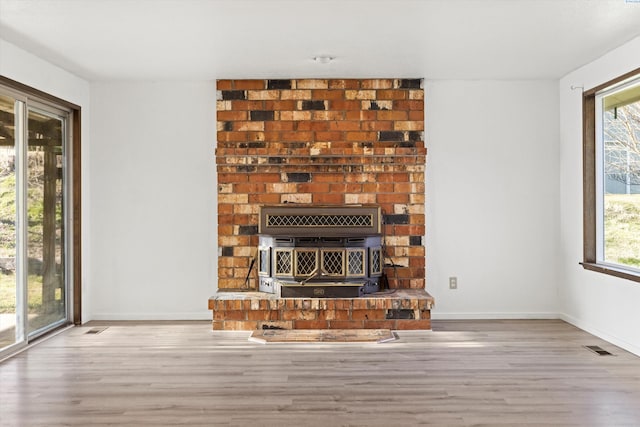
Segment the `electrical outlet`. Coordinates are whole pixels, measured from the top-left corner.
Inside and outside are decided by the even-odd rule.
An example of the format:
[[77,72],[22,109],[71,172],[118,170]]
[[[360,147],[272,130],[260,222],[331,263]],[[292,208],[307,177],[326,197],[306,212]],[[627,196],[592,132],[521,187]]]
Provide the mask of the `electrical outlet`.
[[452,289],[457,289],[457,277],[450,277],[449,280],[449,288]]

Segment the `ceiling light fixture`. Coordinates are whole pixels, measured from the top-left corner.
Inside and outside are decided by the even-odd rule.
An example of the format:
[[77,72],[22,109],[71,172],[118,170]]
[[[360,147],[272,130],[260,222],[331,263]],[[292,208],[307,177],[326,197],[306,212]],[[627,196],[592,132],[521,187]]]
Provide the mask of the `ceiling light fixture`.
[[327,64],[331,62],[335,59],[334,57],[326,56],[317,56],[313,58],[314,61],[321,64]]

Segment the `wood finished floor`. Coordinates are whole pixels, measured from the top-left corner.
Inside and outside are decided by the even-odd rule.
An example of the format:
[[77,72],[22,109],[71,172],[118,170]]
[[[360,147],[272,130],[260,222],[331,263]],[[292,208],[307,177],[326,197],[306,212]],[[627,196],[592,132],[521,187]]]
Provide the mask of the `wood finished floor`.
[[[452,426],[640,426],[640,358],[560,321],[542,320],[538,321],[433,321],[433,331],[398,331],[399,340],[382,344],[332,343],[259,344],[247,341],[250,332],[212,332],[210,322],[152,323],[94,323],[66,331],[0,364],[0,426],[116,425],[299,426],[396,426],[419,425]],[[583,346],[597,344],[615,355],[600,357]],[[109,326],[99,334],[86,333],[93,328]]]

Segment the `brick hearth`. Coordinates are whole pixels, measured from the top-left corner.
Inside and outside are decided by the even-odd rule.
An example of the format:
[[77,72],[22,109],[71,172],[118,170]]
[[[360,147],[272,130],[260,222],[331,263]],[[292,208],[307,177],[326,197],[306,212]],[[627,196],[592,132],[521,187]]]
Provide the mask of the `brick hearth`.
[[390,293],[383,293],[357,298],[279,298],[275,295],[258,292],[219,292],[209,300],[209,309],[213,310],[213,330],[253,330],[272,327],[287,329],[389,329],[393,330],[430,329],[430,313],[433,303],[433,298],[423,290],[400,289]]

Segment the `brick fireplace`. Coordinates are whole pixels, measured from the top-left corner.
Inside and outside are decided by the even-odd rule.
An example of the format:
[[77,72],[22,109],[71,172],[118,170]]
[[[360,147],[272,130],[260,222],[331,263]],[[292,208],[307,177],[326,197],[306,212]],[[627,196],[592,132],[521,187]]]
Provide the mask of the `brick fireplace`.
[[[257,257],[259,212],[262,205],[340,206],[361,204],[380,206],[385,246],[384,272],[391,289],[403,290],[401,302],[377,303],[385,313],[370,315],[380,320],[388,319],[389,310],[425,310],[428,304],[405,299],[412,291],[425,292],[424,204],[425,200],[424,93],[421,79],[280,79],[276,80],[217,80],[217,142],[216,157],[218,176],[218,295],[210,300],[210,307],[214,312],[214,329],[217,315],[218,329],[243,329],[253,327],[253,323],[225,327],[225,321],[249,321],[250,314],[229,313],[236,307],[252,303],[229,303],[240,291],[243,302],[257,291],[259,280],[256,267],[250,270]],[[272,321],[284,321],[281,314],[263,314]],[[423,320],[418,313],[413,313],[413,320]],[[263,306],[272,307],[280,305],[270,301]],[[322,302],[334,307],[334,302]]]

